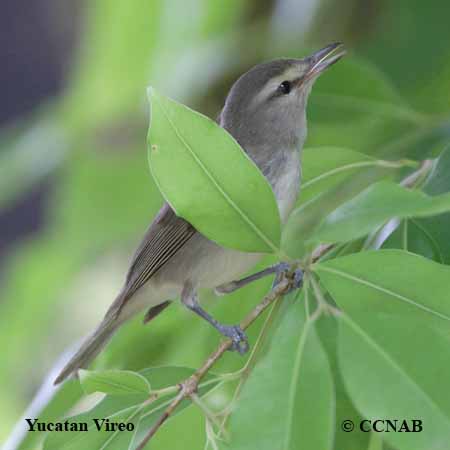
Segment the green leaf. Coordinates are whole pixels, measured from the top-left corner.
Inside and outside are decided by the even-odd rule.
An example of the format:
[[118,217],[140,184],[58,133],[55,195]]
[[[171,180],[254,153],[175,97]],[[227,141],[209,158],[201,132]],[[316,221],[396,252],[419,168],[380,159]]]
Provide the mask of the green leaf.
[[442,385],[442,380],[450,380],[450,304],[448,300],[448,280],[450,276],[450,268],[419,256],[400,251],[386,250],[358,254],[336,259],[319,264],[315,268],[323,284],[344,312],[340,321],[339,360],[345,385],[359,411],[367,418],[422,419],[424,423],[424,431],[420,433],[385,433],[385,438],[397,448],[404,449],[443,448],[439,446],[450,436],[450,391]]
[[354,239],[365,235],[378,226],[394,217],[411,217],[430,216],[450,211],[450,193],[434,197],[430,197],[419,191],[409,190],[391,182],[380,182],[371,186],[354,198],[341,206],[327,216],[314,234],[314,238],[323,242],[340,242]]
[[[166,407],[177,393],[176,389],[174,394],[162,397],[150,403],[144,403],[149,397],[148,393],[144,393],[124,395],[108,395],[99,403],[87,412],[70,418],[69,422],[87,422],[89,431],[50,432],[44,443],[44,450],[66,450],[95,449],[112,450],[135,449],[148,431],[161,415]],[[155,390],[170,386],[175,385],[192,374],[194,369],[179,367],[158,367],[144,370],[140,373],[147,381],[152,382],[152,386]],[[133,431],[126,431],[114,432],[102,430],[98,431],[93,420],[94,418],[101,419],[108,419],[112,422],[120,422],[131,423],[135,426]],[[199,395],[203,395],[218,384],[210,373],[200,385]],[[180,405],[175,414],[177,414],[191,404],[186,400]]]
[[302,180],[298,206],[307,203],[313,198],[337,185],[350,176],[360,170],[370,167],[384,164],[384,161],[378,161],[371,157],[347,148],[333,147],[309,147],[304,150],[302,157]]
[[148,394],[150,393],[151,389],[149,381],[144,377],[138,373],[130,371],[120,370],[90,371],[86,370],[80,370],[80,381],[83,389],[86,394],[97,392],[101,392],[112,395]]
[[271,347],[263,360],[256,366],[244,387],[237,408],[233,413],[230,420],[231,446],[232,450],[254,449],[263,450],[275,448],[285,450],[299,450],[303,449],[330,450],[333,446],[334,422],[334,389],[328,361],[316,332],[314,322],[306,318],[304,303],[297,300],[286,308],[285,315],[272,340]]
[[149,96],[151,107],[151,120],[149,132],[149,160],[152,173],[163,195],[179,216],[184,218],[209,238],[224,246],[250,252],[277,252],[280,240],[281,226],[278,208],[273,191],[264,176],[232,137],[214,122],[202,115],[150,89]]

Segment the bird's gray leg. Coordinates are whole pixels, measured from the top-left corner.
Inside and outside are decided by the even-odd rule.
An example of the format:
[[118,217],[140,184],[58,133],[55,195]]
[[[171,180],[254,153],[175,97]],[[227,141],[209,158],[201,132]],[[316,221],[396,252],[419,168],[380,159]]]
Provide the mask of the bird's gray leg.
[[[219,286],[215,288],[215,293],[218,295],[224,295],[235,291],[254,281],[258,280],[264,277],[275,273],[276,276],[272,287],[275,287],[280,281],[284,273],[288,271],[290,267],[288,263],[280,262],[261,271],[241,279],[230,282]],[[294,276],[294,284],[292,289],[299,288],[301,285],[303,277],[303,273],[300,269],[296,269]]]
[[214,290],[217,295],[222,295],[230,293],[235,291],[247,285],[252,282],[277,272],[277,268],[278,264],[276,264],[265,269],[261,271],[248,276],[239,280],[235,280],[228,283],[223,284],[215,288]]
[[181,300],[184,305],[208,322],[219,331],[222,335],[231,339],[233,343],[230,349],[237,351],[241,354],[247,353],[249,347],[247,337],[243,330],[237,324],[236,326],[224,325],[220,323],[210,315],[199,305],[196,291],[190,282],[185,282],[181,295]]

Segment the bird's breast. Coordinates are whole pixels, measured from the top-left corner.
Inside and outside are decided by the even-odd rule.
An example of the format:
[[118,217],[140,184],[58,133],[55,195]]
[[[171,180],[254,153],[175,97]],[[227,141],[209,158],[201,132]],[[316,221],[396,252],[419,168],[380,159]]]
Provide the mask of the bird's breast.
[[301,177],[300,157],[301,151],[298,147],[292,148],[280,148],[272,143],[264,146],[254,147],[247,147],[247,151],[249,155],[260,169],[272,187],[277,201],[282,222],[286,222],[295,205],[299,192]]
[[272,186],[278,205],[282,222],[286,222],[295,205],[299,193],[301,177],[300,156],[298,151],[286,151],[286,155],[276,168],[273,170],[273,174],[268,176],[268,179]]

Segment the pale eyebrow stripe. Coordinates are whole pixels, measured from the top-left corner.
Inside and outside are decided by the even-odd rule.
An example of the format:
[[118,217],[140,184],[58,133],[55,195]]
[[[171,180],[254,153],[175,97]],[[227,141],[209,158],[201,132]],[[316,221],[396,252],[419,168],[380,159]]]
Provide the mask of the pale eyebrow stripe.
[[294,67],[290,67],[281,74],[271,79],[266,83],[261,91],[252,101],[252,106],[256,103],[258,103],[265,99],[269,100],[277,95],[276,93],[276,89],[283,81],[288,80],[294,83],[301,79],[302,77],[293,78],[298,72],[298,68]]

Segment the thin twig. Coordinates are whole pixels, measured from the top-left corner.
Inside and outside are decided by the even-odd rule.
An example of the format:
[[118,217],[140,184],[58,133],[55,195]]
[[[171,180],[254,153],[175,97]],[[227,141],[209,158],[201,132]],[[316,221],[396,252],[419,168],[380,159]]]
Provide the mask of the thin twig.
[[[136,450],[143,450],[145,446],[165,422],[174,412],[181,402],[186,398],[190,397],[197,392],[198,384],[211,368],[232,345],[231,339],[227,339],[219,344],[216,350],[210,354],[201,367],[194,372],[195,373],[179,384],[179,392],[156,422],[148,432]],[[292,282],[289,276],[285,276],[262,300],[240,323],[241,330],[245,330],[276,300],[290,289]],[[314,252],[313,259],[314,262],[321,258],[324,254],[332,248],[332,246],[322,246]]]

